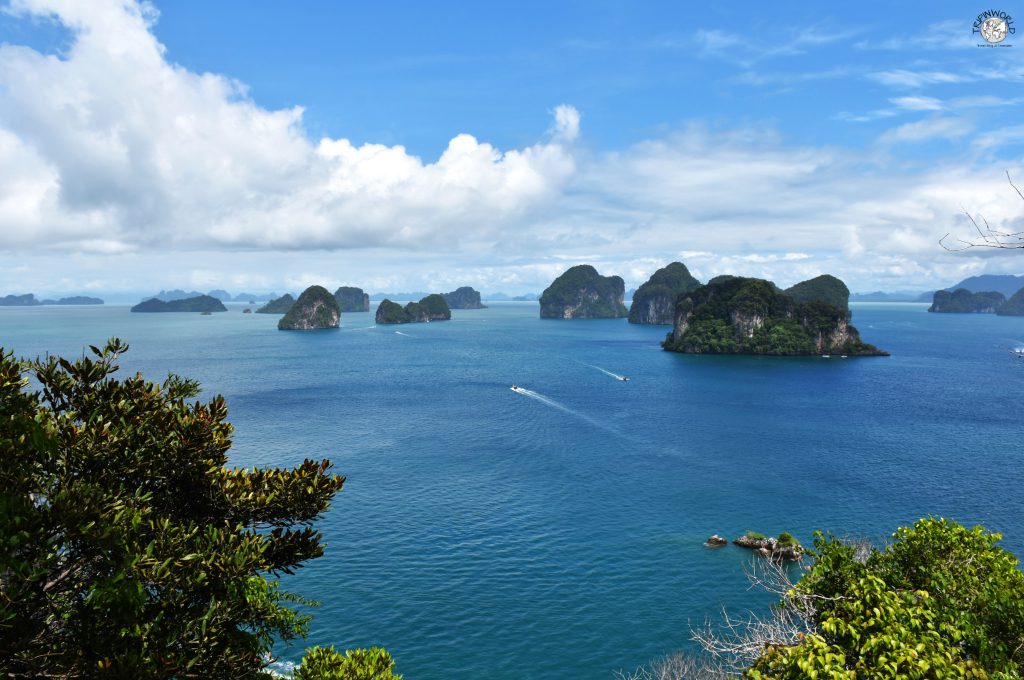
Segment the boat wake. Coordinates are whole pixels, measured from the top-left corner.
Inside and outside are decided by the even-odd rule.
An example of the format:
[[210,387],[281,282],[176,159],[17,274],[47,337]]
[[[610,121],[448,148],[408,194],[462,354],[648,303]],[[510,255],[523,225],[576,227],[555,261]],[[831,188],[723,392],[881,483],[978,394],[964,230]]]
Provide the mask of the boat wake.
[[413,337],[409,335],[400,331],[395,331],[395,334],[400,335],[406,337]]
[[620,381],[625,382],[631,380],[626,376],[622,375],[611,372],[605,369],[598,366],[583,362],[576,362],[580,364],[597,370],[603,373]]
[[513,385],[511,389],[518,394],[523,395],[582,420],[594,426],[614,434],[621,436],[619,432],[605,424],[585,414],[570,408],[551,398],[537,392],[519,386]]

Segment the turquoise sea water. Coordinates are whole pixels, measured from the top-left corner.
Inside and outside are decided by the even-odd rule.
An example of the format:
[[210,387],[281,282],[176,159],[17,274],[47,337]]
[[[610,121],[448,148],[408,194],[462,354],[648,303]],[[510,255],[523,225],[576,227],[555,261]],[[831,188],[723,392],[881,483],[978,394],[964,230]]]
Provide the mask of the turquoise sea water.
[[[308,642],[346,647],[380,644],[391,650],[407,680],[458,678],[605,678],[687,645],[688,630],[721,610],[764,609],[771,599],[749,588],[742,569],[750,554],[731,546],[714,552],[701,546],[707,535],[789,531],[807,542],[815,529],[882,539],[898,526],[932,513],[1002,531],[1006,547],[1024,556],[1024,449],[1021,445],[1024,363],[1007,350],[1024,345],[1024,318],[930,314],[915,304],[854,304],[854,320],[865,340],[893,352],[891,358],[765,358],[687,356],[662,352],[658,345],[668,327],[629,326],[624,320],[540,321],[536,303],[497,303],[485,310],[454,311],[452,322],[374,327],[372,314],[345,314],[341,331],[278,332],[275,316],[241,314],[241,305],[221,314],[129,314],[127,306],[0,308],[0,345],[22,356],[79,354],[115,334],[133,345],[122,366],[157,380],[172,371],[201,380],[208,394],[225,394],[236,431],[232,462],[238,465],[294,465],[306,457],[329,457],[349,480],[321,525],[328,544],[326,555],[286,581],[286,587],[321,601]],[[284,660],[298,660],[301,648],[281,648]],[[599,369],[632,378],[623,383]],[[533,394],[510,391],[513,382]]]

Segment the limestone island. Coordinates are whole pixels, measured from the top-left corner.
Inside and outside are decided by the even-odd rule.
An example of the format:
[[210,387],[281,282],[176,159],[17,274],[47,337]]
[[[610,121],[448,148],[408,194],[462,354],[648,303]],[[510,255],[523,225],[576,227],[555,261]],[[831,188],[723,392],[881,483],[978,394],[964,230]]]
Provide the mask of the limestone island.
[[553,282],[542,294],[539,301],[541,318],[574,319],[618,318],[627,316],[628,312],[623,303],[625,288],[623,279],[618,276],[601,276],[591,265],[577,265],[569,269],[557,278]]
[[666,350],[686,353],[802,356],[807,355],[888,356],[888,353],[861,341],[857,329],[849,323],[851,316],[848,306],[848,289],[839,279],[826,275],[796,285],[785,291],[762,279],[727,276],[716,277],[703,286],[682,295],[677,299],[673,329],[661,346]]
[[369,312],[369,295],[365,293],[361,288],[345,286],[341,286],[335,291],[334,295],[338,303],[341,313],[355,312]]
[[628,318],[629,322],[635,324],[669,325],[673,323],[675,312],[675,302],[680,295],[695,289],[701,285],[699,281],[691,275],[686,266],[679,262],[673,262],[658,270],[634,292]]
[[928,308],[928,312],[945,313],[995,313],[1007,300],[1002,293],[993,291],[973,293],[963,287],[952,292],[941,290],[935,292],[932,305]]
[[734,539],[733,543],[738,546],[753,550],[761,556],[777,560],[798,560],[803,556],[804,550],[800,543],[789,532],[782,532],[776,537],[766,537],[758,532],[747,531],[744,536]]
[[295,302],[295,298],[288,293],[278,298],[271,300],[261,307],[257,309],[255,313],[272,314],[286,314]]
[[442,294],[442,296],[451,309],[483,309],[487,307],[481,303],[481,294],[471,287],[465,286],[458,288],[454,291]]
[[24,294],[22,295],[7,295],[0,297],[0,306],[29,306],[52,305],[100,305],[105,304],[103,300],[98,298],[85,296],[74,296],[61,298],[57,300],[49,299],[37,300],[34,294]]
[[380,303],[376,311],[375,320],[377,324],[399,324],[451,320],[451,311],[443,296],[439,294],[431,294],[423,298],[418,302],[410,302],[404,308],[395,302],[385,299]]
[[196,297],[180,299],[165,302],[156,298],[151,298],[132,307],[129,311],[150,313],[155,312],[197,312],[201,313],[224,312],[228,310],[219,299],[206,295],[201,295]]
[[1009,299],[997,308],[995,314],[1003,316],[1024,316],[1024,287],[1022,289],[1013,294]]
[[335,329],[339,327],[341,315],[337,300],[325,287],[314,285],[306,289],[299,297],[284,316],[278,323],[278,330],[304,330]]

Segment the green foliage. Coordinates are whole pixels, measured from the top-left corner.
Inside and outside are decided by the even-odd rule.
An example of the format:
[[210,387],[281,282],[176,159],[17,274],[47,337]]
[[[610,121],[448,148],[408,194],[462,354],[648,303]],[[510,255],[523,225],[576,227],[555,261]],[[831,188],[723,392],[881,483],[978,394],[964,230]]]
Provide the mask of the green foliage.
[[376,312],[375,319],[376,323],[381,324],[399,324],[410,323],[412,320],[406,310],[400,305],[385,298],[379,305]]
[[326,289],[318,285],[312,285],[305,290],[278,323],[278,328],[284,330],[302,330],[338,328],[340,321],[340,310],[336,298]]
[[1006,300],[1002,293],[992,291],[973,293],[964,288],[959,288],[951,293],[944,290],[937,291],[934,295],[932,304],[929,308],[928,312],[951,313],[987,313],[994,312],[1004,304]]
[[800,544],[798,540],[794,536],[788,532],[781,532],[777,538],[778,544],[781,546],[799,546]]
[[1019,678],[1024,672],[1024,577],[1014,556],[995,545],[1001,537],[978,527],[969,529],[949,520],[928,518],[896,531],[894,543],[883,551],[874,550],[858,561],[856,549],[829,536],[815,535],[814,565],[795,587],[796,602],[813,602],[814,609],[808,612],[815,631],[793,647],[778,646],[767,650],[749,673],[750,678],[849,678],[852,671],[863,677],[948,678]]
[[481,309],[486,308],[481,302],[481,297],[480,293],[471,287],[464,286],[458,288],[454,291],[443,294],[443,297],[451,309]]
[[615,318],[627,316],[628,313],[623,303],[625,288],[623,278],[616,276],[602,277],[591,265],[577,265],[569,269],[557,278],[552,283],[540,296],[541,318],[563,318],[563,313],[566,308],[574,308],[571,318]]
[[839,278],[825,274],[809,280],[798,283],[784,291],[789,296],[799,302],[819,301],[845,312],[849,309],[849,289]]
[[334,292],[334,296],[339,306],[340,312],[344,313],[349,312],[365,312],[369,311],[369,301],[368,296],[361,288],[345,286],[341,286]]
[[[128,346],[115,339],[75,362],[56,357],[25,365],[0,352],[0,498],[0,674],[19,677],[228,678],[257,677],[273,642],[304,636],[309,618],[288,606],[303,600],[280,590],[274,576],[292,571],[322,554],[321,536],[312,526],[345,481],[330,472],[330,462],[307,460],[295,469],[237,470],[225,468],[232,430],[223,397],[189,403],[198,393],[198,383],[172,376],[161,384],[144,381],[141,375],[116,380],[117,358]],[[26,368],[33,371],[42,391],[27,392]]]
[[219,299],[206,295],[196,297],[174,300],[166,302],[153,297],[132,307],[130,312],[224,312],[228,310]]
[[1024,316],[1024,287],[1015,293],[1005,302],[995,309],[996,315],[1013,316]]
[[766,538],[764,534],[751,530],[747,530],[744,535],[749,539],[758,540],[762,540]]
[[295,300],[290,294],[286,294],[276,299],[271,301],[256,310],[256,313],[277,314],[286,314],[294,304]]
[[297,680],[402,680],[402,676],[394,674],[394,662],[388,651],[377,647],[355,650],[346,650],[344,656],[332,647],[315,647],[308,650],[293,677]]
[[[692,276],[684,264],[677,262],[673,262],[654,273],[649,280],[640,286],[634,294],[628,320],[632,323],[647,323],[670,324],[673,320],[674,303],[678,296],[700,286],[700,282]],[[646,318],[646,312],[653,305],[657,319]]]
[[451,316],[451,312],[447,302],[441,294],[430,294],[421,299],[418,303],[409,303],[412,304],[418,304],[421,313],[425,315],[427,320],[450,320]]

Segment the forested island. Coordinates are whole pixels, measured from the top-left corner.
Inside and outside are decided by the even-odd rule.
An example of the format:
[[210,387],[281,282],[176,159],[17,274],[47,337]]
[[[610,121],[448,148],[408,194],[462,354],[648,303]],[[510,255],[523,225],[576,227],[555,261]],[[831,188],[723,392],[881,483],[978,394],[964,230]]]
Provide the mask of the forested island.
[[577,265],[569,269],[553,281],[551,285],[543,291],[540,301],[540,318],[573,319],[617,318],[627,316],[628,312],[623,303],[625,288],[623,279],[618,276],[601,276],[591,265]]
[[0,306],[33,306],[56,305],[100,305],[105,304],[103,300],[99,298],[86,296],[78,296],[64,297],[57,300],[49,299],[37,300],[34,294],[23,294],[21,295],[7,295],[0,297]]
[[261,307],[257,309],[255,313],[268,314],[286,314],[295,302],[295,298],[290,294],[287,293],[280,297],[272,300]]
[[388,299],[383,300],[379,305],[375,317],[376,324],[401,324],[451,320],[451,311],[443,296],[439,294],[431,294],[424,297],[418,302],[411,302],[403,307]]
[[944,290],[937,291],[934,295],[933,302],[927,311],[938,313],[994,313],[1007,300],[1001,292],[991,291],[973,293],[965,288],[959,288],[952,292]]
[[228,310],[221,301],[216,298],[206,295],[202,295],[197,297],[173,300],[167,302],[154,298],[146,300],[132,307],[129,311],[137,313],[184,312],[196,312],[203,313],[224,312]]
[[363,289],[357,287],[341,286],[335,291],[334,296],[338,303],[340,311],[344,313],[349,312],[357,313],[369,311],[369,295],[364,292]]
[[330,329],[339,328],[341,315],[337,299],[325,287],[314,285],[309,287],[303,292],[278,323],[278,330],[307,330]]
[[481,301],[481,294],[471,287],[464,286],[452,291],[441,295],[451,309],[481,309],[485,308]]
[[679,297],[677,302],[673,329],[663,344],[664,349],[684,353],[775,355],[797,356],[835,353],[850,356],[879,356],[888,353],[861,341],[857,329],[849,323],[851,316],[844,301],[837,296],[846,286],[833,277],[825,276],[798,284],[785,292],[769,281],[753,278],[724,276],[713,279],[707,284]]
[[675,303],[679,295],[693,290],[701,285],[699,281],[691,275],[686,266],[679,262],[673,262],[658,270],[633,293],[631,306],[629,310],[629,322],[636,324],[668,325],[673,323],[675,311]]

